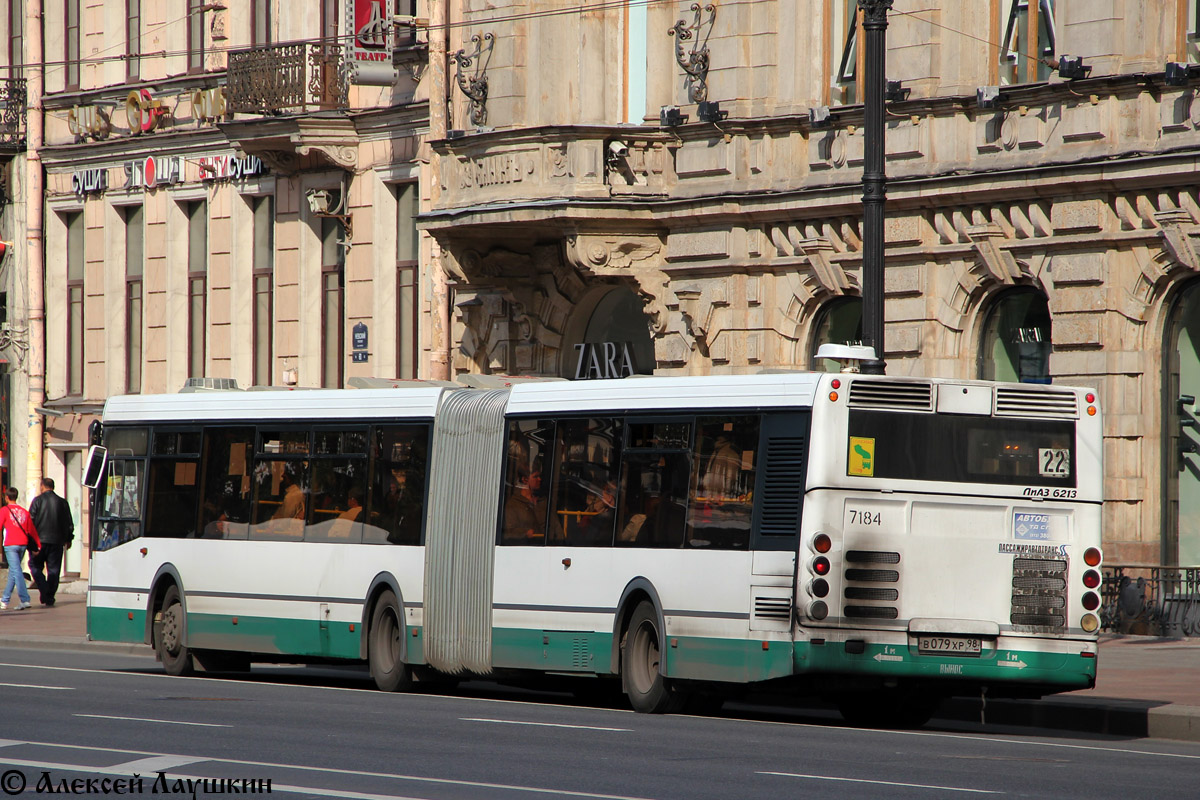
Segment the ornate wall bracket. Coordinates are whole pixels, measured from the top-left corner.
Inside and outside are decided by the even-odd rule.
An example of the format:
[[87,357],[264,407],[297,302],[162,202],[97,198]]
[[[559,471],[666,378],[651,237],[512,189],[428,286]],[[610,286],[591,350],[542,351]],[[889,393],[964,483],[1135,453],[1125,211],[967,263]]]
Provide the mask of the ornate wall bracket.
[[967,227],[966,233],[977,255],[976,264],[968,270],[981,285],[989,281],[994,281],[1012,286],[1023,275],[1022,269],[1010,251],[1001,246],[1001,240],[1006,238],[1004,232],[994,223]]
[[1160,227],[1164,250],[1179,264],[1193,271],[1200,271],[1200,259],[1195,242],[1197,227],[1190,213],[1184,210],[1168,210],[1155,213],[1154,218]]
[[[686,75],[685,82],[690,103],[704,102],[707,98],[707,87],[706,83],[709,66],[709,53],[707,42],[711,35],[715,19],[715,6],[711,3],[704,5],[703,12],[709,12],[708,21],[702,21],[702,9],[699,3],[693,3],[690,8],[694,13],[694,22],[690,25],[683,19],[679,19],[667,33],[676,38],[675,58]],[[702,42],[699,36],[700,28],[706,24],[707,29]],[[684,42],[696,39],[689,51],[685,51]]]
[[[487,115],[488,80],[486,72],[494,45],[494,34],[487,32],[481,35],[475,34],[470,37],[475,49],[469,55],[463,48],[450,55],[457,65],[456,80],[460,89],[470,102],[470,121],[477,126],[486,125]],[[472,69],[474,65],[474,74],[466,74],[464,70]],[[488,58],[483,59],[484,49]]]

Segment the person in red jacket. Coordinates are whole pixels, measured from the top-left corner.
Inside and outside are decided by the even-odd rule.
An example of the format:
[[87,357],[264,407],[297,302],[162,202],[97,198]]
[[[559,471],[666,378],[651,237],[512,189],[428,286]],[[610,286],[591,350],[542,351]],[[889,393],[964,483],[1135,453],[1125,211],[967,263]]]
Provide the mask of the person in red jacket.
[[22,571],[22,562],[27,548],[34,550],[40,549],[40,540],[29,512],[24,508],[16,503],[19,493],[15,487],[8,487],[4,504],[0,509],[0,534],[3,538],[3,547],[8,563],[9,571],[7,583],[0,601],[0,609],[8,610],[13,589],[17,587],[19,603],[13,610],[24,610],[31,607],[31,600]]

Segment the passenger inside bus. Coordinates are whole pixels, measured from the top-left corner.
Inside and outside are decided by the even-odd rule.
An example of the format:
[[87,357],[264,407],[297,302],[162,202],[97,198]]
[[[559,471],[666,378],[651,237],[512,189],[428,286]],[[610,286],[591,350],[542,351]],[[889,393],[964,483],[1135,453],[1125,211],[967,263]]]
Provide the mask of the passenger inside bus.
[[[517,468],[517,480],[505,504],[505,514],[504,539],[505,543],[523,543],[540,544],[544,540],[547,515],[547,504],[542,488],[542,476],[540,465],[535,465],[533,469]],[[554,542],[562,539],[562,532],[556,521],[552,523],[551,537]]]

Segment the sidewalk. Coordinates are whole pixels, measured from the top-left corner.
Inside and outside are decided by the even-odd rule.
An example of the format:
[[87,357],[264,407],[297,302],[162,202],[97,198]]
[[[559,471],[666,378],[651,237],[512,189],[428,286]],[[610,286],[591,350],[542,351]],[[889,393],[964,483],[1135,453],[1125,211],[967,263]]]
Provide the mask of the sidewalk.
[[[1097,685],[1094,689],[1057,695],[1035,701],[988,700],[983,715],[987,723],[1103,733],[1128,737],[1146,737],[1200,741],[1200,639],[1167,639],[1107,634],[1101,637]],[[47,649],[81,649],[151,656],[149,645],[87,642],[85,583],[63,584],[54,607],[48,608],[39,605],[36,590],[32,590],[33,608],[28,610],[0,612],[0,647],[39,647]],[[980,721],[981,702],[977,699],[958,699],[945,704],[938,718]]]

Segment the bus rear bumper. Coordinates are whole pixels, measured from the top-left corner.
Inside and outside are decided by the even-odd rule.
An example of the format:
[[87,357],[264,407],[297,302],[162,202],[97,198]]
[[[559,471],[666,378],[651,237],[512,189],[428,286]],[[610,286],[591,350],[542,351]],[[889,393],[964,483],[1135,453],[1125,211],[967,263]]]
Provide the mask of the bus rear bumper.
[[1022,687],[1039,687],[1040,694],[1092,688],[1095,683],[1097,661],[1095,640],[1034,639],[1017,637],[1003,637],[991,643],[978,656],[925,654],[918,652],[915,644],[891,644],[850,637],[844,641],[828,641],[823,644],[802,641],[795,643],[794,666],[797,675],[842,675],[866,678],[916,680],[936,682],[957,681],[993,686],[1010,685],[1017,691]]

